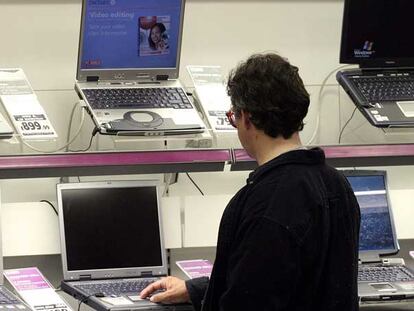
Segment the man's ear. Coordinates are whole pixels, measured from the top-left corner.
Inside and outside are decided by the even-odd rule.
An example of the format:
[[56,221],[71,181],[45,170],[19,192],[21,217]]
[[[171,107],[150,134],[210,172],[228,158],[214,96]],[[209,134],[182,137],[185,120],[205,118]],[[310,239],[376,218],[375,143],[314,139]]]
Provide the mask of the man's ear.
[[240,119],[243,123],[246,129],[250,129],[252,126],[253,125],[250,119],[251,115],[250,113],[243,110],[242,109]]

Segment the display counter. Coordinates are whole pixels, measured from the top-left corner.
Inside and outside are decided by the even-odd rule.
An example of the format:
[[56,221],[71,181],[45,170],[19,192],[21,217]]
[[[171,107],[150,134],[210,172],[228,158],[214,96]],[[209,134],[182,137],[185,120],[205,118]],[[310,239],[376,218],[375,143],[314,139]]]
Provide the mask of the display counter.
[[[46,256],[28,256],[6,257],[4,259],[4,263],[5,269],[37,266],[55,288],[58,288],[63,276],[60,255],[48,255]],[[414,310],[414,300],[412,301],[391,302],[383,303],[373,303],[361,305],[360,310],[385,311]],[[408,250],[414,250],[414,239],[408,239],[404,240],[399,240],[401,249],[399,253],[389,257],[401,257],[405,259],[407,266],[414,270],[414,260],[408,254]],[[187,259],[186,254],[182,252],[171,250],[171,274],[183,278],[186,276],[179,270],[175,264],[175,261]],[[192,254],[192,258],[206,258],[206,248],[193,248],[191,252]],[[61,291],[59,292],[66,301],[71,305],[74,310],[77,310],[78,305],[76,300]],[[81,310],[93,310],[88,307],[89,306],[83,305]],[[209,258],[210,260],[214,260],[214,258]]]
[[[224,171],[226,165],[230,165],[230,171],[251,170],[257,166],[256,162],[242,149],[229,148],[225,149],[190,149],[139,151],[88,152],[49,154],[29,154],[25,153],[0,156],[0,179],[15,178],[82,176],[109,175],[190,172]],[[325,152],[328,163],[335,167],[397,166],[414,164],[414,144],[396,144],[394,145],[356,145],[320,146]]]

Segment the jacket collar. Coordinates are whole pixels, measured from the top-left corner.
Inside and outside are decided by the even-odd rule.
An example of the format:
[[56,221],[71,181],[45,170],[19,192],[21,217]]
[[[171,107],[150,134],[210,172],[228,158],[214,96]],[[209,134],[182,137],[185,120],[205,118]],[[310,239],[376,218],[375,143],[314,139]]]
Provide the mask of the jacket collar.
[[250,184],[254,183],[256,180],[268,172],[268,171],[280,166],[291,164],[297,164],[312,165],[321,164],[325,163],[325,155],[322,149],[317,147],[310,149],[305,149],[293,150],[282,154],[255,169],[254,171],[249,174],[249,178],[247,179],[247,183]]

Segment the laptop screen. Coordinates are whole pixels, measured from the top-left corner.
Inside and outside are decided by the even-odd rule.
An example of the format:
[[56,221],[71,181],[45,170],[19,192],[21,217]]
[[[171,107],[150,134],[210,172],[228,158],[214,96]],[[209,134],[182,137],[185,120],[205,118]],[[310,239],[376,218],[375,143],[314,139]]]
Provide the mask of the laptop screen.
[[388,199],[385,175],[380,173],[376,175],[363,175],[364,173],[358,174],[358,171],[354,171],[351,176],[347,175],[347,178],[353,189],[360,207],[361,213],[360,239],[359,244],[359,251],[383,251],[396,249],[394,238],[392,219]]
[[414,9],[414,1],[410,0],[345,0],[345,6],[343,20],[341,48],[341,63],[358,64],[368,64],[372,63],[382,65],[414,64],[414,42],[412,39],[412,16]]
[[181,32],[183,7],[183,0],[84,0],[83,17],[81,32],[80,61],[80,69],[119,69],[152,68],[177,68]]
[[84,270],[117,269],[139,267],[149,267],[162,266],[162,249],[158,208],[157,190],[156,186],[142,186],[130,185],[126,182],[118,183],[114,182],[113,186],[107,183],[80,183],[68,188],[60,189],[60,211],[63,217],[65,239],[67,267],[67,271]]

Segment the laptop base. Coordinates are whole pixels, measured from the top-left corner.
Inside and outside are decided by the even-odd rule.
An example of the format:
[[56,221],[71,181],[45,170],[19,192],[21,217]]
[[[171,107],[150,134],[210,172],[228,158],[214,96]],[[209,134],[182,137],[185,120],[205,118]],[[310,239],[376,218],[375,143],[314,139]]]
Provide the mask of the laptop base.
[[131,301],[133,304],[116,305],[112,305],[107,303],[103,300],[105,297],[88,296],[83,294],[72,285],[73,282],[65,281],[61,281],[61,287],[63,291],[78,300],[81,301],[97,311],[106,311],[147,310],[177,311],[181,311],[194,310],[191,304],[187,304],[169,305],[165,304],[161,304],[153,303],[148,300],[136,301],[137,300]]

